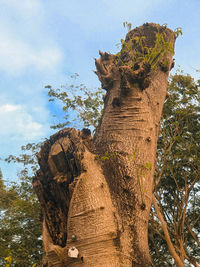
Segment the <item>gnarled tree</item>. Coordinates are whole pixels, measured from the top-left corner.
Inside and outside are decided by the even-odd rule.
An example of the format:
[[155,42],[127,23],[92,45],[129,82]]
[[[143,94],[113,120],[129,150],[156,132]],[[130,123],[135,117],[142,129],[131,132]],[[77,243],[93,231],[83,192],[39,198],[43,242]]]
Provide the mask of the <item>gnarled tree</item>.
[[95,61],[98,77],[102,84],[102,88],[106,90],[103,115],[96,130],[95,136],[92,138],[89,130],[84,129],[80,132],[71,128],[66,128],[53,135],[44,143],[38,156],[40,169],[32,182],[41,204],[43,217],[43,240],[46,256],[43,262],[43,266],[136,266],[140,267],[152,266],[148,246],[148,223],[153,191],[153,184],[159,123],[165,98],[169,71],[173,65],[172,59],[174,42],[176,37],[175,33],[166,27],[151,23],[147,23],[142,26],[130,31],[122,42],[122,50],[116,55],[100,52],[100,59]]

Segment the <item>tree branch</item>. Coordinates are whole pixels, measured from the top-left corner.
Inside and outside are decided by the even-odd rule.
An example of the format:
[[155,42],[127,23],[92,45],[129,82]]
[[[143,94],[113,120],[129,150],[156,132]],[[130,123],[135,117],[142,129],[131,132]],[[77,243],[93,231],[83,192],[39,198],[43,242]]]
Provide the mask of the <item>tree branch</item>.
[[156,201],[154,194],[153,195],[153,200],[152,198],[153,204],[154,206],[159,219],[161,221],[162,227],[165,237],[169,250],[176,263],[178,267],[184,267],[184,263],[181,260],[179,256],[176,252],[172,243],[171,240],[168,230],[167,225],[161,213]]

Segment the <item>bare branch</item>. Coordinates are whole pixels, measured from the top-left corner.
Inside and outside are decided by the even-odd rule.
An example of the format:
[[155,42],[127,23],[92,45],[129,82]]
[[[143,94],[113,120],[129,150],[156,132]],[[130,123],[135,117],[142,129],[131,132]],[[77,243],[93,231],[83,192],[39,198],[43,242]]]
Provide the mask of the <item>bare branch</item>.
[[174,247],[171,241],[170,235],[169,234],[167,225],[161,213],[157,203],[154,194],[153,196],[153,200],[152,198],[153,204],[154,206],[159,219],[161,221],[162,227],[165,237],[169,250],[176,263],[178,267],[184,267],[184,263],[181,260],[179,256],[176,252]]

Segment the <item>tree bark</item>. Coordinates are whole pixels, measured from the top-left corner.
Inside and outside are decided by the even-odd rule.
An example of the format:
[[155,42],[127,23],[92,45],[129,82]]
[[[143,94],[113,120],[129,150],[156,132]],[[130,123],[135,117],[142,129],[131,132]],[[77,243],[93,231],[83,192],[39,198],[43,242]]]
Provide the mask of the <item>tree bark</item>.
[[[106,92],[103,115],[93,139],[88,130],[84,129],[80,132],[70,128],[61,130],[44,143],[38,156],[40,169],[32,182],[41,204],[43,217],[43,242],[46,255],[42,266],[127,266],[150,267],[152,265],[148,247],[148,222],[152,199],[153,181],[156,157],[156,152],[159,123],[165,98],[169,72],[172,64],[172,49],[164,52],[158,48],[156,55],[154,47],[158,44],[158,38],[162,36],[163,42],[173,48],[175,39],[175,34],[167,28],[153,23],[147,23],[142,26],[130,31],[127,35],[121,51],[116,55],[100,52],[100,59],[96,60],[97,74]],[[77,259],[73,254],[78,250]]]

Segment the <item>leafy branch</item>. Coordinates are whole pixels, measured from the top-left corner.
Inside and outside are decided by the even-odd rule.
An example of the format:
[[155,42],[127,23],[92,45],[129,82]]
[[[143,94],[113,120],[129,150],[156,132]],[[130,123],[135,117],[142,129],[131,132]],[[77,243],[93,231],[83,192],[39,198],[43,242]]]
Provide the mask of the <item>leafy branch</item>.
[[[120,53],[117,54],[115,60],[115,64],[118,65],[130,65],[131,63],[131,67],[134,67],[135,63],[144,62],[142,63],[150,65],[152,70],[155,70],[159,64],[159,63],[162,59],[162,65],[163,67],[167,67],[169,63],[166,57],[169,53],[170,53],[174,54],[174,50],[172,45],[170,41],[166,41],[166,36],[165,32],[162,32],[162,33],[158,31],[157,35],[156,33],[156,38],[154,46],[151,48],[145,45],[146,37],[144,36],[136,36],[132,38],[127,41],[123,39],[120,40],[121,44],[121,54],[128,55],[129,60],[128,61],[123,59],[123,57],[120,57]],[[179,27],[174,30],[174,34],[176,38],[180,35],[182,35],[182,29]],[[131,29],[131,23],[125,22],[123,22],[123,26],[127,28],[129,32]]]

